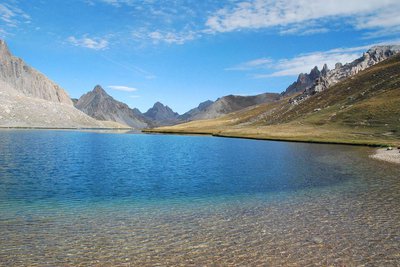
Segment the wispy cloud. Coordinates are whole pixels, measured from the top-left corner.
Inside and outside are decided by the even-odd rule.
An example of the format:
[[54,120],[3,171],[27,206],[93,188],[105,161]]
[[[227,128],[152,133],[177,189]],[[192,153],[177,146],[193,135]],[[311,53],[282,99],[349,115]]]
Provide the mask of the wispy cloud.
[[164,42],[170,44],[183,44],[188,41],[194,40],[198,35],[199,34],[193,31],[183,32],[172,32],[152,31],[154,32],[150,32],[148,36],[153,42],[154,43]]
[[226,70],[241,71],[258,69],[259,68],[264,68],[270,65],[273,61],[272,59],[268,58],[260,58],[258,59],[257,59],[242,63],[225,69]]
[[67,41],[71,44],[75,46],[82,47],[95,50],[102,50],[107,49],[109,44],[107,40],[104,38],[90,38],[86,36],[84,36],[80,38],[78,38],[74,36],[71,36],[67,38]]
[[376,30],[400,26],[400,20],[398,15],[400,12],[400,2],[397,0],[365,0],[361,2],[357,0],[332,0],[318,1],[296,0],[257,0],[253,1],[242,1],[220,9],[208,17],[206,25],[211,32],[229,32],[243,29],[280,28],[283,34],[297,33],[305,34],[298,29],[317,24],[321,24],[325,27],[312,28],[308,34],[328,31],[329,23],[323,23],[329,20],[334,20],[340,18],[346,18],[346,23],[351,25],[357,29],[361,29]]
[[127,64],[121,63],[121,61],[117,61],[108,57],[103,54],[102,53],[101,57],[110,62],[113,63],[113,64],[125,69],[126,70],[139,74],[145,78],[146,79],[151,80],[156,78],[157,77],[156,75],[141,68],[130,64],[129,65]]
[[130,38],[141,46],[152,45],[160,45],[164,44],[171,45],[181,45],[199,38],[204,35],[204,21],[209,9],[216,5],[211,0],[197,1],[190,1],[172,0],[167,3],[153,0],[145,0],[141,1],[133,0],[85,0],[88,5],[108,5],[122,12],[126,13],[126,17],[131,17],[131,22],[129,22],[129,26],[132,30],[130,35],[126,35],[122,38]]
[[125,86],[115,85],[111,85],[107,87],[113,90],[128,92],[133,92],[139,90],[136,88]]
[[31,17],[17,6],[17,2],[13,2],[13,4],[4,3],[0,3],[0,37],[3,36],[3,37],[8,35],[14,31],[21,23],[30,23]]

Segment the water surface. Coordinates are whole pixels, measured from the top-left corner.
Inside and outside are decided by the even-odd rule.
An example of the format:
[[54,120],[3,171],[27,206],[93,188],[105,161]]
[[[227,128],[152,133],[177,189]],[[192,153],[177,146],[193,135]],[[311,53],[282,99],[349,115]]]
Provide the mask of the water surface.
[[400,262],[400,183],[398,166],[369,159],[370,149],[361,147],[277,142],[195,136],[143,135],[135,134],[107,134],[61,131],[0,131],[0,263],[5,266],[118,265],[122,266],[155,265],[296,265],[374,265],[397,266]]

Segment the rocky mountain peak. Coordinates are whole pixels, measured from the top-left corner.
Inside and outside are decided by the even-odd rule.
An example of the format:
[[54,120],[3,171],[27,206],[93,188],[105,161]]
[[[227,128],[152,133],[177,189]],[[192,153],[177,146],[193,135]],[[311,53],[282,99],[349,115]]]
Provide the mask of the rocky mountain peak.
[[168,124],[177,120],[179,114],[175,112],[169,107],[165,105],[164,105],[160,102],[156,102],[153,106],[153,107],[149,109],[145,114],[144,112],[144,116],[154,121],[164,122],[162,123],[164,124]]
[[161,102],[157,101],[153,106],[153,108],[160,109],[158,110],[164,109],[168,109],[169,107],[162,104]]
[[321,75],[323,76],[327,75],[328,71],[329,73],[329,69],[327,65],[328,64],[324,64],[324,65],[321,71]]
[[102,95],[108,95],[104,89],[99,85],[96,85],[92,91],[94,93]]
[[317,66],[315,66],[310,72],[309,76],[317,78],[320,74],[320,72]]
[[313,85],[315,81],[321,74],[321,73],[316,65],[310,72],[309,74],[305,73],[301,73],[298,77],[296,82],[295,82],[286,89],[282,94],[285,95],[289,95],[295,93],[301,92],[307,89]]
[[114,121],[123,124],[128,125],[135,128],[143,128],[148,127],[148,123],[139,110],[135,109],[131,109],[127,104],[120,102],[116,100],[105,91],[100,85],[96,85],[92,91],[90,91],[79,98],[79,100],[75,103],[75,107],[90,116],[98,120]]

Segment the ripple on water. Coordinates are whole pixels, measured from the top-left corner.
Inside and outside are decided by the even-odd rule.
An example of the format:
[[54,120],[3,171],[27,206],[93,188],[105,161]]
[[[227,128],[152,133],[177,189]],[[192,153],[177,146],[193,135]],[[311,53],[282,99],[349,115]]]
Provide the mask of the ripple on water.
[[357,266],[361,265],[382,266],[398,266],[400,262],[400,184],[398,170],[392,165],[368,159],[368,149],[355,147],[281,143],[201,137],[180,137],[125,135],[97,135],[93,133],[43,132],[11,132],[13,135],[0,133],[0,231],[0,266],[81,266],[232,265],[304,266],[309,265]]

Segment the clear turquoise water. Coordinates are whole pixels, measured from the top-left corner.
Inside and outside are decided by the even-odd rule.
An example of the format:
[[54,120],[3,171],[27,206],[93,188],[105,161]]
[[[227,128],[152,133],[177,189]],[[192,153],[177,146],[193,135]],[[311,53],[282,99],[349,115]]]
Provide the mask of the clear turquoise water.
[[[0,261],[4,266],[105,265],[196,265],[201,264],[234,265],[293,264],[306,263],[310,264],[337,263],[383,263],[395,266],[399,261],[399,254],[391,251],[399,250],[399,172],[397,166],[368,159],[369,149],[359,147],[275,142],[195,136],[142,135],[136,134],[107,134],[60,131],[0,131]],[[377,242],[384,245],[383,253],[373,245]],[[312,241],[315,236],[322,237],[323,243]],[[367,233],[376,241],[365,242]],[[350,252],[341,252],[339,243]],[[381,255],[376,258],[362,254]],[[327,246],[324,240],[329,236],[330,240]]]

